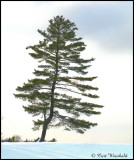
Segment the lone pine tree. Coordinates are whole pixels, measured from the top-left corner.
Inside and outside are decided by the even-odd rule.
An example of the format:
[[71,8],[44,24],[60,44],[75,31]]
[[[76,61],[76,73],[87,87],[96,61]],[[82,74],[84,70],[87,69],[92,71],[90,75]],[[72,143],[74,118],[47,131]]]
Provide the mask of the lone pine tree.
[[[90,63],[95,60],[94,58],[88,59],[83,59],[80,57],[80,53],[85,50],[85,45],[81,37],[79,38],[76,37],[75,30],[79,30],[78,29],[75,24],[66,19],[61,16],[57,16],[49,21],[49,25],[46,32],[38,29],[38,32],[43,36],[43,40],[38,42],[39,44],[27,47],[26,49],[30,49],[34,52],[28,54],[40,62],[39,69],[33,72],[35,76],[40,78],[35,78],[30,80],[21,87],[17,86],[16,90],[22,93],[18,94],[14,94],[16,98],[20,98],[29,102],[27,106],[23,106],[24,110],[30,114],[34,116],[38,116],[42,115],[43,119],[34,120],[34,126],[33,130],[38,130],[42,125],[42,132],[40,142],[44,141],[46,133],[47,127],[57,127],[61,126],[65,127],[65,130],[74,130],[79,133],[83,133],[89,128],[97,125],[97,123],[92,123],[81,118],[82,114],[87,116],[100,114],[100,112],[94,110],[94,108],[100,108],[104,106],[87,102],[82,102],[82,97],[93,98],[99,98],[99,96],[89,93],[89,91],[94,90],[98,90],[98,88],[90,86],[91,85],[83,84],[98,78],[96,77],[88,77],[84,76],[88,73],[87,69],[91,66]],[[81,95],[81,98],[80,98],[76,95]],[[60,111],[64,110],[64,112]]]

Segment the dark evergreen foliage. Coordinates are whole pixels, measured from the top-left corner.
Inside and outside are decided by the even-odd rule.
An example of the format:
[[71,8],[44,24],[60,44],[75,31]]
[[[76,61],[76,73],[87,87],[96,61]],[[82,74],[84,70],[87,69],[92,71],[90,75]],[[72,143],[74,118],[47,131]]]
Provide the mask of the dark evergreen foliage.
[[12,138],[9,137],[9,138],[2,139],[1,142],[12,142]]
[[[43,126],[42,135],[40,141],[44,141],[46,131],[48,127],[55,127],[64,126],[66,130],[74,130],[79,133],[83,133],[89,128],[97,125],[97,123],[94,123],[81,119],[81,114],[88,116],[100,114],[100,112],[94,110],[94,108],[102,108],[103,106],[101,105],[85,102],[82,101],[82,97],[93,98],[99,98],[99,96],[95,94],[91,94],[90,91],[94,90],[96,91],[99,89],[90,85],[84,84],[84,82],[90,82],[98,77],[88,77],[84,76],[88,73],[88,69],[91,65],[91,62],[95,60],[94,58],[88,59],[82,59],[80,53],[85,50],[86,45],[82,42],[82,38],[77,38],[75,32],[78,29],[75,24],[66,19],[61,16],[57,16],[49,21],[49,25],[46,31],[38,30],[39,33],[43,36],[43,40],[36,45],[26,47],[26,49],[29,49],[33,51],[29,55],[38,60],[39,63],[42,63],[37,67],[40,69],[35,69],[33,73],[36,77],[36,78],[30,80],[21,87],[17,87],[17,91],[22,92],[19,94],[14,94],[16,98],[20,98],[29,102],[29,105],[23,107],[25,111],[34,116],[43,115],[43,121],[41,118],[34,122],[34,126],[33,130],[36,130]],[[60,110],[64,110],[67,114],[61,114]],[[81,98],[76,98],[76,95],[81,95]],[[77,73],[77,76],[74,74]]]

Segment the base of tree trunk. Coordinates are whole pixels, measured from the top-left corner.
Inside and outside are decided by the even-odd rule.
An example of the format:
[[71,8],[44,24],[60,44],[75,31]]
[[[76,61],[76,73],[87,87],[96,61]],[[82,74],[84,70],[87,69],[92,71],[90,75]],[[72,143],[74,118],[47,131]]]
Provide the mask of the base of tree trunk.
[[39,142],[44,142],[45,140],[46,132],[47,128],[48,127],[44,125],[43,128],[41,137]]

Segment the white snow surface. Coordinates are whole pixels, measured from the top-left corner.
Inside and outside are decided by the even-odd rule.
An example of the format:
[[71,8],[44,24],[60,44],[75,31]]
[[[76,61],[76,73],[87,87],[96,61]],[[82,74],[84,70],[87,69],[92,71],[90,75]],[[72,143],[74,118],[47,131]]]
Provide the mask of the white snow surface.
[[112,144],[100,144],[80,143],[70,143],[50,142],[2,142],[1,145],[1,159],[132,159],[133,157],[133,147],[132,145]]

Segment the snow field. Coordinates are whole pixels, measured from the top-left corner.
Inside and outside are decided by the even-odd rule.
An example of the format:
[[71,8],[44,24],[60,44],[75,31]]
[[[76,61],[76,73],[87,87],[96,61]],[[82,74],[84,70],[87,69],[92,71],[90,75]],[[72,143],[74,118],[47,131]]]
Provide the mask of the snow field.
[[49,142],[12,142],[14,143],[8,142],[3,142],[1,146],[1,158],[4,159],[52,159],[132,159],[133,155],[132,156],[133,150],[133,149],[132,145],[128,145],[110,144],[99,144],[79,143],[69,143]]

